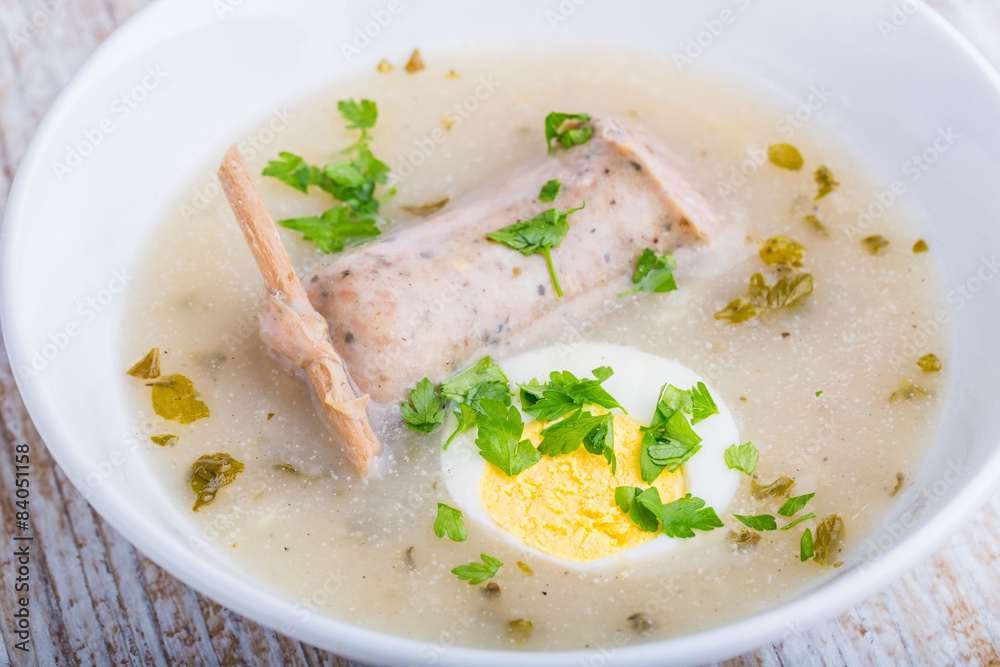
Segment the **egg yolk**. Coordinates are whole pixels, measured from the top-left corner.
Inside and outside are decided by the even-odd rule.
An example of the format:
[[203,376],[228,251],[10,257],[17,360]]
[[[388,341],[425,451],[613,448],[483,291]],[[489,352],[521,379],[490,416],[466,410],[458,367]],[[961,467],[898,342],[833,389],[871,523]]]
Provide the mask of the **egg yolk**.
[[[637,546],[654,538],[656,534],[641,530],[617,506],[614,498],[616,486],[648,486],[641,480],[639,459],[642,436],[639,423],[626,416],[615,415],[612,419],[618,472],[614,476],[606,459],[602,456],[589,453],[582,446],[569,455],[543,456],[539,462],[516,476],[508,477],[496,466],[487,462],[480,480],[480,501],[495,522],[529,546],[552,556],[569,561],[585,562],[608,556]],[[686,486],[679,468],[674,474],[664,470],[653,483],[664,503],[683,497]],[[547,424],[535,420],[526,426],[523,436],[537,447],[541,440],[540,432]]]

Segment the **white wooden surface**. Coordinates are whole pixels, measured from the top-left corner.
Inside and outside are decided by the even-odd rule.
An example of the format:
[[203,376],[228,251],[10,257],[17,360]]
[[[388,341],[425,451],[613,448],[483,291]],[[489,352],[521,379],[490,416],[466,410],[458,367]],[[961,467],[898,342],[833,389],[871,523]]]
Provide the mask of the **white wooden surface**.
[[[216,604],[168,575],[124,540],[93,511],[52,460],[34,430],[18,394],[0,341],[0,616],[0,664],[53,665],[347,665],[344,660],[268,630]],[[790,628],[783,641],[730,661],[731,665],[1000,665],[1000,494],[939,552],[881,593],[832,620],[813,628]],[[11,181],[33,132],[55,96],[101,41],[149,0],[0,0],[0,213],[4,209]],[[16,651],[10,616],[14,608],[12,537],[14,444],[32,443],[32,512],[35,547],[31,653]],[[1000,0],[935,0],[930,3],[940,9],[996,63],[1000,61]],[[33,21],[42,27],[25,29]]]

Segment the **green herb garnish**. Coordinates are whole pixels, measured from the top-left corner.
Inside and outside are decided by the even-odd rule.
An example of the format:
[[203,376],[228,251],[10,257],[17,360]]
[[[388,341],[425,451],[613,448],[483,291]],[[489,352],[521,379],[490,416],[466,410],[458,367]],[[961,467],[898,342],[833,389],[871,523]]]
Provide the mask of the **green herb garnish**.
[[782,516],[787,517],[792,517],[799,511],[804,508],[807,503],[814,497],[815,493],[810,493],[803,495],[794,497],[787,499],[779,509],[777,513]]
[[788,523],[780,528],[783,530],[788,530],[806,521],[817,517],[814,513],[809,513],[798,518]]
[[818,192],[814,200],[818,200],[824,197],[835,189],[839,184],[835,179],[829,168],[822,164],[816,171],[814,175],[818,188]]
[[912,251],[915,253],[920,253],[927,252],[929,249],[928,245],[925,240],[921,239],[914,243]]
[[662,293],[676,290],[677,286],[673,274],[676,269],[676,261],[670,253],[658,257],[652,248],[645,248],[639,257],[632,278],[633,288],[618,294],[618,298],[639,292],[654,293]]
[[465,541],[467,537],[467,529],[464,523],[461,511],[439,502],[437,505],[437,516],[434,523],[434,533],[438,538],[442,538],[446,535],[451,540],[457,542]]
[[415,389],[410,392],[410,402],[401,402],[401,414],[408,427],[412,430],[424,433],[429,433],[437,429],[444,421],[446,413],[445,409],[433,383],[426,377],[417,384]]
[[786,236],[779,235],[761,242],[760,243],[759,253],[762,260],[769,265],[777,264],[797,267],[801,267],[806,248],[791,238]]
[[525,642],[530,638],[533,633],[533,623],[529,620],[520,618],[512,620],[507,623],[508,632],[514,642],[521,643]]
[[[647,532],[654,532],[650,529],[653,518],[658,522],[660,531],[670,537],[681,538],[695,537],[694,530],[709,531],[724,525],[712,507],[705,507],[705,501],[688,494],[684,497],[666,504],[662,503],[657,489],[653,486],[643,490],[636,487],[617,487],[615,496],[618,507],[628,514],[635,524]],[[634,515],[632,510],[635,505],[639,508]],[[627,503],[628,509],[622,509]]]
[[815,397],[821,397],[824,392],[823,390],[819,390],[815,392]]
[[705,384],[699,381],[690,391],[692,397],[693,409],[692,413],[691,424],[695,425],[713,415],[719,413],[718,407],[712,398]]
[[520,413],[516,408],[494,399],[486,398],[481,401],[480,410],[477,419],[478,434],[475,442],[485,460],[495,465],[509,477],[514,476],[538,462],[541,455],[528,439],[521,439],[523,432],[523,423]]
[[490,398],[502,401],[508,406],[511,401],[508,379],[498,365],[491,361],[491,357],[486,356],[464,371],[441,382],[441,395],[445,398],[477,409],[482,398]]
[[751,277],[747,296],[736,299],[715,314],[715,319],[726,320],[730,323],[740,323],[752,319],[769,310],[776,311],[790,309],[800,304],[803,299],[813,292],[813,276],[808,273],[800,273],[780,278],[774,286],[768,286],[762,274],[758,273]]
[[738,446],[734,444],[727,448],[724,454],[725,461],[729,469],[736,469],[750,476],[755,469],[759,459],[759,452],[752,442],[748,442],[743,445]]
[[749,528],[760,531],[770,531],[777,530],[777,525],[775,517],[771,515],[760,515],[750,516],[733,514],[733,516],[742,523]]
[[761,537],[760,533],[754,532],[746,528],[742,528],[739,533],[731,530],[728,537],[729,541],[737,544],[746,545],[752,545],[758,541]]
[[901,382],[899,388],[889,396],[889,400],[892,401],[899,399],[912,400],[917,397],[927,395],[927,391],[913,382],[908,378],[904,378]]
[[381,204],[396,191],[392,188],[380,199],[375,196],[376,186],[388,183],[389,166],[374,157],[368,147],[370,136],[367,131],[375,126],[378,114],[375,102],[363,99],[360,103],[353,100],[343,100],[338,103],[338,109],[348,124],[348,129],[361,130],[361,136],[356,142],[341,152],[346,157],[340,161],[320,167],[307,164],[303,158],[291,152],[279,152],[279,159],[270,161],[262,175],[273,177],[306,194],[310,186],[318,187],[329,194],[340,203],[317,216],[280,220],[280,225],[303,233],[303,237],[314,242],[323,252],[332,253],[381,234],[378,225],[384,221],[379,212]]
[[929,352],[916,361],[917,365],[925,372],[937,372],[942,369],[942,365],[937,356]]
[[589,453],[602,456],[608,461],[613,475],[617,472],[617,461],[614,448],[613,425],[613,415],[609,413],[595,415],[581,409],[541,431],[542,439],[538,448],[538,452],[552,457],[573,452],[582,444]]
[[594,131],[593,125],[589,124],[591,117],[587,114],[577,114],[552,112],[545,118],[545,135],[548,148],[550,152],[554,150],[553,139],[565,148],[569,148],[584,143],[591,138]]
[[760,484],[754,480],[751,481],[751,490],[753,497],[759,500],[776,497],[788,497],[795,484],[795,480],[786,476],[781,476],[772,483],[765,485]]
[[877,255],[885,248],[889,245],[889,241],[884,237],[880,235],[872,235],[861,240],[871,255]]
[[671,385],[665,385],[661,389],[656,408],[650,426],[643,428],[643,438],[640,445],[640,471],[642,480],[648,484],[652,483],[664,469],[674,472],[687,460],[701,449],[701,438],[693,431],[687,416],[694,413],[694,405],[691,392],[678,389]]
[[830,560],[841,547],[845,532],[843,520],[837,514],[832,514],[825,517],[817,526],[814,547],[814,561],[826,567]]
[[159,348],[154,347],[139,361],[134,364],[126,373],[131,376],[142,379],[153,379],[158,378],[160,374],[159,355]]
[[227,453],[216,453],[202,456],[193,463],[193,474],[190,481],[190,485],[197,497],[193,508],[194,512],[214,499],[219,489],[233,482],[237,474],[243,472],[245,466]]
[[474,562],[456,567],[450,571],[460,580],[467,580],[470,585],[478,585],[491,578],[496,575],[499,569],[504,564],[499,560],[486,554],[481,554],[481,558],[482,562]]
[[800,540],[800,562],[804,562],[814,556],[814,547],[813,538],[811,530],[806,529]]
[[163,447],[172,445],[179,440],[178,436],[170,434],[163,434],[159,435],[154,435],[149,438],[153,443]]
[[183,424],[191,423],[199,419],[210,417],[210,411],[206,404],[202,401],[191,380],[181,374],[173,374],[164,379],[151,383],[152,389],[152,402],[155,414],[165,419],[176,421]]
[[585,202],[579,207],[561,212],[555,208],[544,211],[529,220],[520,221],[496,231],[487,233],[486,237],[491,240],[503,243],[527,256],[542,254],[545,259],[557,297],[562,297],[563,293],[552,261],[551,249],[559,245],[569,231],[567,219],[569,215],[585,207]]
[[534,575],[533,571],[530,566],[526,563],[522,561],[517,561],[517,566],[522,572],[528,576],[532,576]]
[[801,169],[804,163],[801,153],[792,145],[783,143],[769,144],[767,151],[769,161],[779,167],[790,170],[796,171]]
[[575,410],[579,410],[585,405],[593,405],[609,409],[618,408],[625,411],[622,405],[600,385],[613,375],[611,367],[600,367],[593,370],[594,379],[579,379],[569,371],[551,372],[549,383],[541,384],[536,380],[520,385],[522,406],[525,412],[540,420],[548,422],[553,421]]
[[538,201],[549,202],[553,202],[558,196],[561,190],[561,184],[557,179],[553,179],[546,182],[542,188],[538,197]]

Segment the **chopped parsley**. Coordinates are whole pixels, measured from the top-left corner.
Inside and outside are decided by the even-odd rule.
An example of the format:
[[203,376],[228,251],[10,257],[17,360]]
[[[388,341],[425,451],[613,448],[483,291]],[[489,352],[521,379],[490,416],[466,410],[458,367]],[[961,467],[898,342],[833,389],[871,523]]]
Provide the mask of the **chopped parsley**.
[[691,424],[695,425],[713,415],[719,413],[718,407],[712,398],[705,383],[699,381],[690,391],[692,398],[693,408]]
[[763,275],[759,272],[751,277],[747,296],[734,300],[722,310],[715,313],[715,319],[726,320],[730,323],[741,323],[752,319],[767,311],[778,311],[790,309],[800,304],[813,290],[813,276],[808,273],[800,273],[780,278],[773,286],[768,286]]
[[742,523],[749,528],[760,531],[772,531],[777,530],[777,525],[775,517],[771,515],[760,515],[750,516],[734,514],[733,516]]
[[440,200],[426,204],[420,205],[399,205],[401,209],[407,212],[420,217],[425,217],[434,214],[446,206],[451,198],[447,196]]
[[551,153],[554,149],[553,140],[565,148],[570,148],[584,143],[592,137],[594,130],[590,115],[581,113],[576,114],[570,113],[550,112],[545,119],[545,136],[548,149]]
[[196,495],[196,499],[193,510],[197,510],[214,499],[219,489],[233,482],[237,474],[243,472],[245,466],[227,453],[216,453],[202,456],[193,463],[193,473],[189,484]]
[[759,253],[762,260],[768,265],[775,265],[773,264],[801,267],[806,248],[788,236],[779,235],[764,241],[759,242]]
[[932,353],[928,353],[916,361],[917,365],[925,372],[937,372],[942,369],[942,365],[938,357]]
[[615,494],[616,504],[642,529],[647,532],[654,532],[653,521],[657,522],[660,531],[670,537],[681,538],[690,538],[695,536],[694,530],[709,531],[724,525],[712,507],[705,507],[705,501],[690,494],[664,505],[655,486],[644,490],[634,487],[618,487]]
[[792,517],[802,509],[814,497],[815,493],[810,493],[804,495],[793,497],[786,500],[782,505],[777,512],[780,515],[786,517]]
[[178,436],[171,434],[163,434],[157,435],[150,436],[150,440],[154,443],[162,447],[173,445],[179,440]]
[[586,204],[583,202],[582,206],[564,211],[560,211],[556,208],[549,209],[540,213],[530,220],[520,221],[496,231],[487,233],[486,237],[491,240],[503,243],[527,256],[542,254],[545,259],[557,297],[562,297],[563,293],[552,261],[551,250],[562,242],[570,229],[567,220],[569,215],[584,208]]
[[451,540],[457,542],[464,542],[467,538],[467,529],[464,523],[461,511],[439,502],[437,505],[437,516],[434,523],[434,533],[438,538],[442,538],[446,536]]
[[592,371],[594,379],[580,379],[568,371],[554,371],[550,373],[550,381],[543,385],[536,380],[520,385],[522,407],[526,413],[542,421],[553,421],[575,410],[581,409],[585,405],[593,405],[609,409],[618,408],[624,410],[623,406],[600,385],[614,374],[611,368],[606,366],[597,368]]
[[658,257],[652,248],[645,248],[639,257],[632,278],[633,288],[618,294],[618,298],[639,292],[654,293],[663,293],[676,290],[677,286],[673,273],[677,266],[674,257],[668,253]]
[[475,442],[485,460],[495,465],[509,477],[514,476],[538,462],[541,455],[529,440],[522,439],[523,423],[520,413],[515,407],[510,407],[501,401],[490,398],[481,400],[480,411],[477,415],[478,434]]
[[349,129],[362,131],[360,138],[340,153],[345,158],[321,167],[307,164],[303,158],[291,152],[279,152],[279,159],[270,161],[263,171],[263,175],[275,178],[304,193],[313,185],[328,193],[340,203],[317,216],[280,220],[279,225],[304,233],[302,237],[313,242],[324,252],[333,253],[381,234],[378,225],[384,221],[379,212],[381,204],[396,191],[392,188],[381,199],[375,196],[375,188],[388,182],[389,167],[374,156],[368,147],[370,137],[368,130],[375,126],[378,116],[377,106],[373,101],[363,99],[359,102],[344,99],[338,103],[338,108]]
[[467,405],[477,410],[482,399],[489,398],[501,401],[508,405],[511,401],[508,379],[498,365],[492,362],[491,357],[486,356],[464,371],[441,382],[440,388],[442,396],[459,404]]
[[728,468],[738,470],[749,476],[751,476],[755,469],[759,458],[759,451],[751,441],[739,446],[731,445],[725,452],[724,457]]
[[807,528],[800,539],[800,562],[805,562],[814,556],[814,545],[812,531]]
[[836,180],[831,170],[823,164],[815,172],[814,177],[817,184],[818,190],[815,200],[821,199],[837,188],[840,184]]
[[437,429],[444,421],[446,414],[441,398],[438,394],[433,383],[425,376],[410,393],[410,401],[401,403],[401,414],[408,427],[412,430],[424,433],[429,433]]
[[901,382],[899,388],[892,393],[889,397],[890,402],[899,399],[912,400],[922,396],[926,396],[928,392],[908,378],[904,378]]
[[823,390],[819,390],[815,392],[815,397],[821,397],[824,392]]
[[542,188],[538,197],[538,201],[549,202],[553,202],[558,196],[561,190],[561,184],[557,179],[553,179],[546,182]]
[[785,525],[780,529],[784,530],[788,530],[806,521],[817,517],[814,513],[809,513],[798,518],[792,521]]
[[648,484],[653,482],[665,468],[673,473],[685,462],[701,449],[701,438],[693,430],[687,416],[694,413],[694,405],[691,391],[680,390],[671,385],[665,385],[661,390],[656,409],[650,425],[643,429],[643,438],[640,445],[640,472],[642,480]]
[[491,578],[496,575],[499,569],[504,564],[499,560],[486,554],[481,554],[481,558],[482,562],[474,562],[464,565],[457,566],[450,571],[460,580],[468,581],[469,585],[478,585]]
[[782,143],[777,143],[768,145],[767,152],[769,161],[779,167],[789,170],[796,171],[801,169],[804,163],[802,156],[798,149],[790,144]]
[[540,453],[553,457],[562,454],[568,454],[578,449],[582,444],[589,453],[602,456],[608,461],[613,475],[617,472],[617,461],[614,446],[613,423],[613,415],[609,413],[597,415],[579,409],[570,415],[541,431],[542,440],[537,448]]
[[928,245],[925,240],[921,239],[916,241],[912,249],[913,253],[923,253],[928,251],[929,249]]

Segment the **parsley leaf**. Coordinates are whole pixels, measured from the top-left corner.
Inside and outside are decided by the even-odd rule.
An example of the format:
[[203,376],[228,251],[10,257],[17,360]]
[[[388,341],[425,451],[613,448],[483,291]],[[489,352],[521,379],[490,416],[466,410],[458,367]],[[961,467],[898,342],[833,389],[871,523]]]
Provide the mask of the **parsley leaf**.
[[811,530],[806,529],[800,540],[800,562],[805,562],[814,556],[814,543]]
[[733,516],[743,524],[752,529],[762,531],[770,531],[777,530],[777,525],[775,517],[771,515],[761,515],[749,516],[734,514]]
[[550,152],[554,150],[553,139],[565,148],[569,148],[584,143],[591,138],[594,130],[593,125],[588,124],[591,119],[590,115],[555,112],[552,112],[546,116],[544,127],[547,146]]
[[777,143],[768,145],[767,151],[769,161],[779,167],[790,170],[796,171],[802,168],[804,161],[798,149],[790,144],[782,143]]
[[743,445],[731,445],[725,452],[724,457],[728,468],[739,470],[749,476],[754,472],[759,458],[759,452],[752,442],[748,442]]
[[711,396],[706,385],[702,382],[698,382],[697,385],[690,390],[693,404],[693,412],[691,424],[694,425],[715,414],[719,414],[718,408]]
[[665,385],[661,389],[657,405],[650,426],[643,429],[643,438],[640,445],[640,472],[642,480],[647,483],[652,483],[665,468],[673,472],[700,449],[701,438],[693,431],[685,414],[693,413],[693,403],[691,392],[678,389],[671,385]]
[[499,569],[504,564],[499,560],[486,554],[481,554],[482,563],[474,562],[464,565],[458,566],[450,571],[460,580],[467,580],[470,585],[478,585],[491,578],[496,575]]
[[643,492],[641,488],[626,486],[618,486],[615,491],[615,502],[622,512],[628,514],[633,523],[646,532],[657,532],[659,528],[659,521],[651,511],[638,502],[638,496]]
[[481,411],[477,416],[478,435],[475,441],[484,459],[500,468],[508,477],[516,475],[538,462],[541,455],[528,439],[520,439],[523,432],[523,422],[518,410],[494,399],[487,398],[482,400],[480,407]]
[[613,414],[594,415],[579,409],[568,417],[557,422],[541,431],[542,440],[537,451],[551,457],[576,451],[582,444],[588,452],[606,457],[613,473],[616,474],[617,462],[614,449],[613,428]]
[[810,513],[799,518],[783,526],[782,525],[782,530],[788,530],[810,519],[816,518],[816,515],[814,513]]
[[831,170],[823,164],[816,171],[814,175],[818,188],[818,193],[814,199],[818,200],[824,197],[835,189],[840,185],[836,180]]
[[318,216],[282,220],[278,223],[287,228],[302,232],[304,239],[312,241],[325,253],[340,252],[347,246],[372,238],[381,234],[374,219],[370,218],[352,218],[350,208],[345,204],[341,204],[326,211]]
[[465,541],[467,537],[467,529],[462,518],[462,512],[445,504],[439,502],[437,506],[437,516],[434,523],[434,530],[435,534],[438,538],[442,538],[446,535],[451,540],[457,542]]
[[779,509],[777,513],[782,516],[787,517],[792,517],[799,511],[804,508],[807,503],[814,497],[815,493],[810,493],[804,495],[793,497],[785,501]]
[[545,259],[557,297],[562,297],[563,293],[552,261],[551,250],[560,244],[569,231],[568,216],[573,213],[584,208],[585,202],[579,207],[562,212],[555,208],[546,210],[529,220],[520,221],[496,231],[487,233],[486,237],[491,240],[503,243],[527,256],[542,254]]
[[542,188],[538,197],[538,201],[549,202],[554,201],[558,196],[561,190],[561,185],[560,181],[555,179],[547,181]]
[[437,429],[443,423],[446,413],[440,398],[436,393],[434,385],[426,377],[417,384],[415,389],[410,392],[410,402],[401,402],[401,410],[402,416],[408,427],[412,430],[424,433],[429,433]]
[[624,411],[624,407],[600,385],[614,374],[610,367],[600,367],[593,370],[594,379],[579,379],[568,371],[550,373],[550,382],[543,385],[535,381],[520,385],[522,401],[522,406],[527,413],[538,419],[545,421],[552,421],[586,405],[595,405],[609,409],[618,408]]
[[768,265],[779,265],[801,267],[806,248],[795,240],[787,236],[779,235],[766,240],[759,242],[759,254],[762,260]]
[[464,371],[455,376],[441,382],[441,393],[444,398],[466,405],[478,410],[479,404],[483,398],[491,398],[502,402],[508,406],[511,402],[511,394],[509,388],[509,381],[499,366],[492,361],[490,356],[486,356]]
[[378,114],[376,103],[366,99],[362,99],[360,103],[356,102],[352,99],[338,101],[337,106],[338,110],[343,118],[349,123],[348,129],[361,129],[362,131],[373,128],[377,122]]
[[470,430],[476,427],[477,419],[477,411],[471,407],[465,404],[459,404],[459,409],[454,412],[458,424],[456,428],[446,441],[443,447],[446,450],[457,436]]
[[676,261],[670,253],[658,257],[653,249],[647,247],[639,256],[632,279],[633,288],[618,294],[618,298],[639,292],[656,293],[662,293],[676,290],[677,286],[673,274],[676,267]]
[[367,131],[375,125],[378,116],[376,104],[369,100],[343,100],[337,104],[341,114],[348,123],[348,129],[361,129],[361,138],[340,153],[349,156],[337,162],[320,167],[307,164],[303,158],[293,153],[281,152],[278,160],[270,160],[262,175],[273,177],[306,194],[311,186],[319,187],[340,203],[318,216],[282,220],[277,224],[302,232],[306,240],[314,241],[325,253],[339,252],[347,247],[380,235],[378,225],[385,220],[379,214],[381,203],[396,192],[392,188],[380,199],[375,196],[376,186],[388,183],[389,167],[374,156],[368,148],[369,136]]
[[661,525],[661,531],[669,537],[682,538],[694,537],[694,530],[708,531],[724,525],[712,507],[705,507],[705,501],[688,494],[684,497],[666,504],[662,504],[658,490],[654,487],[649,487],[636,496],[638,503],[658,519]]

